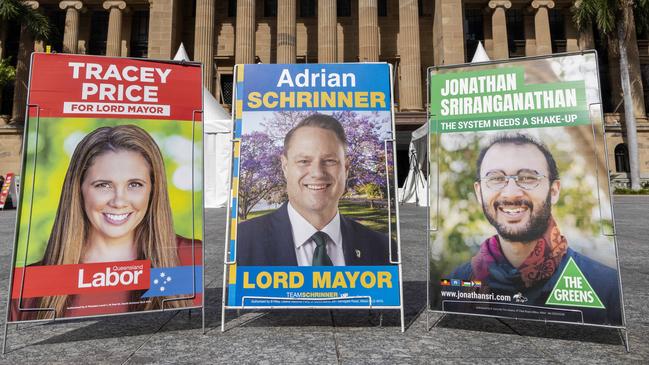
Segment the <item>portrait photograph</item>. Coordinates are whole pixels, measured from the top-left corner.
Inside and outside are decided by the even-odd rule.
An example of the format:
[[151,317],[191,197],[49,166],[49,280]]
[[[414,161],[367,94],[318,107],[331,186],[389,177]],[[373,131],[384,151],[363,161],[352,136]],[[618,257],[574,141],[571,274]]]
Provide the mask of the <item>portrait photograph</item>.
[[[19,212],[20,226],[16,251],[16,273],[27,267],[26,288],[39,277],[37,271],[47,274],[48,270],[97,264],[118,263],[106,270],[140,269],[124,277],[127,283],[149,283],[151,288],[158,286],[169,292],[171,278],[163,277],[159,283],[142,276],[149,273],[141,268],[142,264],[151,270],[189,266],[202,266],[202,128],[193,123],[148,120],[61,118],[42,118],[29,124],[22,204]],[[104,292],[97,290],[93,293],[70,295],[65,294],[37,297],[30,295],[12,300],[12,320],[77,317],[200,305],[184,296],[135,290],[116,291],[108,289]],[[62,279],[80,288],[117,285],[111,281],[117,275],[108,272],[104,282],[84,278],[80,275]]]
[[[342,111],[326,112],[304,111],[268,111],[264,112],[244,112],[245,122],[242,127],[238,195],[237,259],[240,266],[341,266],[386,265],[390,263],[389,246],[389,233],[396,239],[396,219],[394,211],[389,215],[388,209],[394,210],[393,153],[391,144],[384,142],[392,137],[392,122],[390,111]],[[392,201],[388,205],[388,195]]]

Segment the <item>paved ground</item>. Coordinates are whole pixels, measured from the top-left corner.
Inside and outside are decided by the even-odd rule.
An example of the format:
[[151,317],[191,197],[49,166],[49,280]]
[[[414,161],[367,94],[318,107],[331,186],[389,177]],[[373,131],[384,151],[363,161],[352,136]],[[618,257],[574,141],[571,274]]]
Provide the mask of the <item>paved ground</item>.
[[[360,364],[365,363],[568,363],[649,363],[649,295],[646,284],[649,280],[649,197],[619,197],[615,204],[631,352],[625,353],[618,331],[598,328],[446,315],[428,332],[426,327],[425,298],[425,209],[403,205],[401,212],[404,265],[404,288],[407,328],[405,333],[400,333],[397,311],[386,312],[381,327],[378,314],[365,311],[305,311],[247,312],[238,317],[235,310],[227,314],[229,331],[220,332],[220,315],[225,209],[209,210],[206,215],[211,224],[207,229],[207,334],[202,336],[200,313],[172,312],[70,321],[53,324],[25,324],[9,326],[8,353],[0,358],[1,363],[105,363],[110,364],[169,363],[328,363]],[[6,293],[15,215],[14,211],[0,212],[0,293]],[[6,297],[2,294],[0,304],[3,319]],[[431,324],[440,317],[431,313]]]

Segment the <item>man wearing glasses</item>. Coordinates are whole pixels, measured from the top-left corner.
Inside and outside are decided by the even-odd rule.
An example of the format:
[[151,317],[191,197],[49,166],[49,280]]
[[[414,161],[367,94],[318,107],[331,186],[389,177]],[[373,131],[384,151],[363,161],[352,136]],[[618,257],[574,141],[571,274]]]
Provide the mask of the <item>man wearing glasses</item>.
[[559,201],[561,186],[557,165],[550,151],[540,142],[524,134],[505,134],[497,137],[481,151],[477,160],[477,171],[474,191],[488,221],[495,229],[497,234],[486,239],[480,246],[478,253],[468,262],[455,269],[450,275],[451,279],[468,280],[480,283],[478,292],[510,295],[516,303],[537,306],[544,306],[569,259],[573,259],[600,299],[606,309],[582,308],[584,321],[590,323],[605,323],[609,321],[619,324],[620,305],[617,275],[616,271],[571,249],[566,238],[561,233],[552,215],[552,206]]

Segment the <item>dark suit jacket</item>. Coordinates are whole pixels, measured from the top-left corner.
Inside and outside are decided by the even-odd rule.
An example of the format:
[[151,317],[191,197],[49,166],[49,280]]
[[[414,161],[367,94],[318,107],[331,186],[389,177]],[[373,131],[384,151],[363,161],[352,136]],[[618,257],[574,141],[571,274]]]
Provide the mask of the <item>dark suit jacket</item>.
[[[279,209],[269,214],[246,221],[238,224],[237,233],[237,263],[241,266],[297,266],[297,261],[291,226],[287,209],[287,203],[284,203]],[[389,247],[387,235],[373,231],[341,214],[340,218],[345,262],[347,266],[380,265],[389,265]],[[357,254],[356,250],[360,251],[360,258]],[[393,260],[397,259],[396,255],[393,255]],[[394,250],[396,245],[392,244]]]

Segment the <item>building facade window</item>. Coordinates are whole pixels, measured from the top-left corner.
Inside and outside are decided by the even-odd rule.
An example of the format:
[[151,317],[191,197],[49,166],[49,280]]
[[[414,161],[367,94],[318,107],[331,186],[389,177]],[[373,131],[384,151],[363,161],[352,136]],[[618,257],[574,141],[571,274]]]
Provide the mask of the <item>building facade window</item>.
[[559,53],[566,52],[565,16],[562,9],[549,9],[549,15],[550,31],[552,42],[552,53]]
[[615,98],[614,98],[611,86],[611,75],[609,71],[609,66],[608,47],[606,37],[603,38],[598,31],[594,31],[593,34],[594,35],[595,47],[597,54],[600,77],[600,86],[602,98],[603,110],[606,113],[616,112],[616,106],[614,102]]
[[277,15],[277,6],[278,8],[277,0],[264,0],[264,17],[276,17]]
[[350,17],[351,15],[351,1],[349,0],[337,0],[337,16],[340,17]]
[[149,17],[149,11],[135,11],[132,18],[131,38],[130,43],[131,47],[130,52],[130,57],[146,58],[148,55],[148,39]]
[[[3,50],[5,57],[8,57],[9,64],[15,67],[17,62],[17,56],[19,45],[19,38],[20,32],[16,31],[17,32],[7,32],[7,34],[3,44],[4,49]],[[0,115],[12,115],[14,90],[15,82],[7,82],[0,91]],[[13,21],[9,21],[7,24],[7,29],[20,29],[20,23]]]
[[227,105],[232,105],[233,87],[233,74],[227,74],[223,73],[219,75],[220,81],[219,85],[221,90],[221,98],[220,103]]
[[44,9],[44,13],[49,20],[51,27],[51,31],[52,31],[49,43],[47,45],[51,45],[51,51],[54,52],[59,52],[59,53],[63,51],[63,41],[65,26],[65,12],[60,10],[58,6],[54,7],[49,7]]
[[464,32],[465,46],[466,50],[465,55],[465,61],[470,62],[477,48],[479,42],[484,40],[484,17],[483,19],[484,10],[479,8],[465,8]]
[[525,30],[523,10],[524,9],[512,8],[506,11],[508,45],[510,58],[521,57],[525,56]]
[[649,27],[646,27],[637,33],[637,42],[640,56],[640,65],[642,81],[644,97],[645,106],[645,110],[649,112]]
[[236,17],[237,0],[228,0],[227,15],[229,17]]
[[300,17],[307,18],[316,16],[316,9],[317,7],[316,0],[300,0],[300,12],[299,10]]
[[378,0],[377,2],[378,12],[378,16],[381,17],[387,17],[388,13],[388,4],[387,0]]
[[91,16],[91,26],[90,37],[88,47],[88,54],[95,55],[106,55],[106,50],[108,30],[108,11],[94,11]]
[[630,171],[629,157],[628,148],[626,144],[622,143],[616,146],[614,151],[615,155],[616,172],[620,172],[629,173]]

